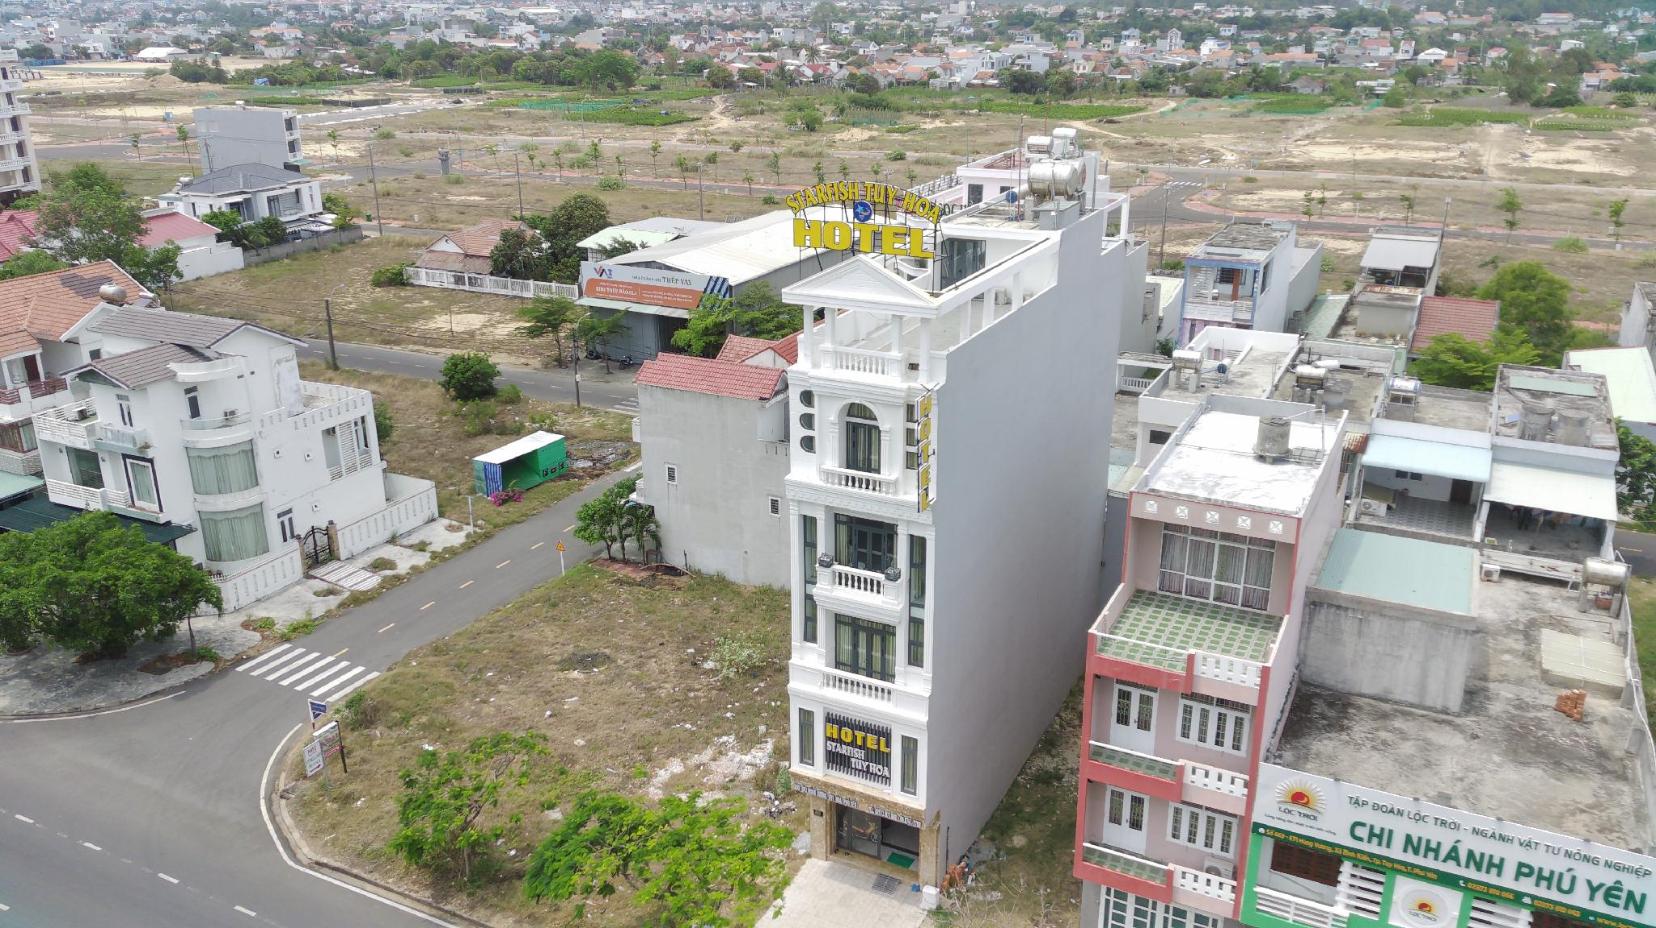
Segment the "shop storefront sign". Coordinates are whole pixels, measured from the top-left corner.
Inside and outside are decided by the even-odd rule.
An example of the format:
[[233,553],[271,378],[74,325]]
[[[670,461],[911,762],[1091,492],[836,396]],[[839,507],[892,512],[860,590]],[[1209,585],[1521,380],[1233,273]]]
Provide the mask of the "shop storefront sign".
[[795,791],[848,808],[860,811],[915,828],[924,828],[922,821],[906,812],[896,810],[876,804],[867,800],[801,782],[796,779],[794,785]]
[[[891,184],[845,181],[820,183],[787,196],[785,202],[794,213],[794,243],[796,247],[904,256],[920,259],[934,258],[933,242],[942,211],[941,206],[927,198]],[[809,207],[842,206],[847,212],[846,218],[838,219],[825,215],[810,217],[803,214]],[[893,213],[904,215],[927,225],[892,222]]]
[[709,297],[729,299],[734,291],[727,278],[687,273],[659,268],[640,267],[602,262],[582,261],[579,287],[583,297],[687,310],[696,309]]
[[1610,926],[1648,926],[1656,924],[1656,859],[1603,845],[1273,765],[1260,764],[1253,831],[1275,840],[1338,856],[1400,876],[1394,898],[1408,896],[1415,911],[1407,917],[1393,911],[1391,922],[1411,928],[1436,928],[1436,924],[1455,925],[1463,898],[1459,890],[1589,923]]
[[824,713],[824,726],[825,762],[829,770],[882,784],[890,784],[891,774],[891,728],[833,713]]

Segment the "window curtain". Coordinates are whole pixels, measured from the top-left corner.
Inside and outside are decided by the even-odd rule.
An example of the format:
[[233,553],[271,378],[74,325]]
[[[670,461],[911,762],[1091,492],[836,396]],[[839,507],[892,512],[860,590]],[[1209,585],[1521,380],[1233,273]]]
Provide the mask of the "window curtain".
[[221,562],[237,561],[260,556],[268,553],[268,538],[265,529],[262,503],[240,509],[223,512],[198,511],[207,560]]
[[252,442],[244,442],[239,444],[217,448],[185,448],[195,493],[210,495],[233,493],[251,489],[259,485]]

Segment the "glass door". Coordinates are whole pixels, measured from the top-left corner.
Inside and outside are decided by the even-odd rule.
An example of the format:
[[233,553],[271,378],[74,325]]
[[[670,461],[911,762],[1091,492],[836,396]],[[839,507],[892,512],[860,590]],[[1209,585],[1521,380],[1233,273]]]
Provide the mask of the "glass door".
[[837,844],[840,849],[878,858],[880,854],[882,835],[882,819],[877,816],[843,806],[838,806]]
[[1114,695],[1114,709],[1110,734],[1110,743],[1115,746],[1151,756],[1156,755],[1154,729],[1156,691],[1125,684],[1116,683]]
[[1104,843],[1121,850],[1142,854],[1146,846],[1146,820],[1147,798],[1142,795],[1112,787],[1107,787],[1106,822],[1103,835]]

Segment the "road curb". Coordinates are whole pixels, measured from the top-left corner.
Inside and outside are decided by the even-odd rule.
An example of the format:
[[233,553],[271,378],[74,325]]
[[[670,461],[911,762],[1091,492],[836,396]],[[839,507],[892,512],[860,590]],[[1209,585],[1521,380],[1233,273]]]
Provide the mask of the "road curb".
[[168,688],[155,691],[123,701],[52,712],[5,714],[0,714],[0,724],[70,720],[132,709],[147,703],[170,699],[182,694],[192,684],[220,673],[224,668],[216,667],[206,673]]
[[[321,856],[312,850],[289,815],[286,802],[281,800],[281,795],[290,784],[289,763],[283,762],[272,792],[261,797],[275,824],[278,838],[302,867],[323,872],[349,883],[366,892],[384,897],[408,907],[468,928],[492,928],[488,923],[482,922],[428,899],[411,894]],[[283,761],[292,761],[293,753],[290,748]]]

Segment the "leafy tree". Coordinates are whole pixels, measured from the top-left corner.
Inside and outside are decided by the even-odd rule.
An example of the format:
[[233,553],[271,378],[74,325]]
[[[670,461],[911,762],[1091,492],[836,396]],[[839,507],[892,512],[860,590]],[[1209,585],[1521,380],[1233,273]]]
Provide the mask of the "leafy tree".
[[577,919],[585,916],[585,899],[611,897],[624,887],[632,889],[634,902],[652,904],[645,924],[659,928],[693,925],[722,928],[753,923],[778,894],[787,869],[781,852],[793,837],[785,826],[762,819],[743,825],[744,801],[730,797],[709,800],[695,793],[667,798],[654,810],[634,799],[614,793],[587,793],[580,796],[560,827],[531,853],[523,883],[525,896],[532,901],[581,899],[574,912]]
[[1454,332],[1433,337],[1410,370],[1424,382],[1440,386],[1486,391],[1492,390],[1498,367],[1503,364],[1536,364],[1540,355],[1522,333],[1502,327],[1486,342],[1476,342]]
[[474,739],[465,749],[456,751],[422,750],[413,767],[399,772],[403,790],[398,801],[399,828],[387,847],[408,864],[470,881],[481,875],[479,864],[487,860],[491,849],[519,822],[519,815],[500,817],[494,814],[505,797],[528,786],[533,776],[532,760],[547,753],[544,736],[534,733],[498,732]]
[[490,252],[491,267],[490,271],[493,276],[527,280],[545,279],[549,266],[546,244],[539,234],[532,231],[508,228],[501,231],[498,242]]
[[1398,195],[1405,212],[1405,225],[1409,225],[1412,220],[1412,215],[1416,205],[1416,197],[1411,193],[1406,193]]
[[691,314],[685,326],[673,334],[672,342],[674,346],[693,354],[709,357],[715,356],[729,335],[741,335],[770,340],[779,339],[798,331],[801,324],[800,308],[784,302],[768,284],[760,282],[749,285],[733,300],[708,297]]
[[611,49],[605,49],[592,53],[576,66],[577,81],[593,90],[604,90],[615,91],[628,89],[637,82],[640,67],[631,56]]
[[146,539],[137,526],[123,525],[112,513],[94,511],[32,532],[0,534],[0,644],[16,649],[42,637],[69,650],[101,657],[120,656],[141,639],[161,640],[175,634],[179,625],[204,605],[222,609],[222,594],[207,572],[183,555]]
[[395,429],[394,418],[386,403],[375,403],[374,408],[374,418],[377,440],[382,444],[390,438]]
[[576,340],[582,345],[597,347],[603,357],[606,373],[610,371],[610,360],[607,345],[609,340],[628,330],[621,313],[602,314],[588,313],[577,322],[574,330]]
[[773,150],[766,160],[766,167],[772,172],[776,179],[776,183],[780,186],[781,180],[781,157],[780,153]]
[[335,228],[343,229],[351,226],[360,214],[345,196],[340,193],[324,193],[323,198],[323,210],[336,216],[333,223]]
[[531,338],[551,338],[554,343],[554,361],[561,368],[565,363],[564,338],[581,314],[581,308],[573,301],[564,297],[537,297],[526,306],[519,309],[517,314],[525,323],[517,328],[518,334]]
[[655,177],[659,178],[659,171],[657,163],[662,147],[659,140],[652,140],[649,147],[649,150],[652,161],[652,172]]
[[128,196],[118,183],[95,165],[80,165],[55,179],[52,188],[38,197],[37,246],[71,265],[106,260],[119,261],[126,257],[143,233],[144,225],[137,199]]
[[814,133],[820,129],[823,121],[822,114],[815,104],[809,101],[801,101],[796,103],[789,113],[788,124],[799,126],[807,132]]
[[497,391],[495,380],[501,375],[498,368],[486,354],[471,352],[463,352],[450,355],[445,360],[441,370],[440,386],[450,398],[461,402],[492,397]]
[[1613,98],[1614,105],[1620,108],[1634,108],[1639,105],[1637,96],[1631,92],[1623,91],[1615,94]]
[[181,149],[193,166],[193,160],[191,156],[188,144],[190,137],[190,133],[187,126],[181,125],[177,127],[176,136],[181,145]]
[[135,279],[147,289],[154,291],[169,290],[171,284],[183,276],[177,264],[182,249],[177,244],[169,243],[152,249],[146,249],[136,246],[129,250],[124,258],[118,263]]
[[216,210],[207,213],[201,217],[202,221],[217,228],[223,235],[225,240],[239,247],[248,247],[247,239],[248,233],[245,221],[240,213],[234,210]]
[[1608,218],[1611,224],[1615,241],[1620,244],[1622,232],[1625,224],[1624,215],[1629,202],[1626,198],[1611,202],[1606,208]]
[[1556,365],[1569,345],[1572,322],[1568,304],[1570,285],[1565,279],[1549,271],[1538,261],[1521,261],[1504,265],[1478,291],[1478,298],[1500,301],[1501,325],[1522,331],[1540,354],[1542,363]]
[[70,265],[37,248],[20,252],[0,265],[0,280],[59,270]]
[[[584,504],[577,510],[577,522],[572,534],[577,538],[590,544],[602,544],[606,547],[606,558],[613,558],[615,544],[623,539],[623,510],[627,496],[636,488],[637,478],[633,477],[620,482]],[[619,492],[622,486],[628,487],[625,492]]]
[[1507,231],[1507,242],[1510,243],[1512,234],[1519,226],[1518,214],[1522,210],[1523,206],[1518,194],[1513,187],[1502,188],[1501,196],[1496,205],[1498,210],[1507,214],[1504,224]]
[[1563,108],[1582,105],[1582,101],[1580,95],[1574,87],[1561,83],[1548,92],[1536,105],[1546,107]]
[[1618,421],[1618,432],[1620,455],[1616,471],[1618,510],[1629,515],[1643,528],[1656,527],[1656,444],[1630,430]]
[[727,67],[721,64],[714,64],[707,69],[706,78],[710,87],[723,90],[733,88],[737,82],[735,74]]
[[603,200],[590,194],[575,194],[565,199],[547,213],[525,217],[525,223],[538,233],[545,242],[548,265],[547,277],[554,281],[573,284],[578,280],[581,260],[585,255],[577,243],[591,235],[609,227],[612,223],[607,206]]
[[847,78],[845,82],[845,88],[853,93],[871,96],[881,93],[882,86],[878,78],[870,73],[863,72],[854,74]]
[[1013,94],[1028,95],[1040,94],[1045,87],[1045,83],[1041,76],[1033,71],[1022,68],[1009,68],[1002,68],[996,75],[999,85]]

